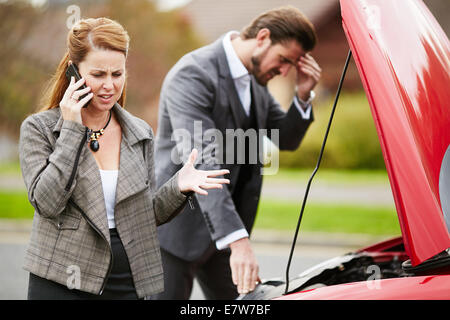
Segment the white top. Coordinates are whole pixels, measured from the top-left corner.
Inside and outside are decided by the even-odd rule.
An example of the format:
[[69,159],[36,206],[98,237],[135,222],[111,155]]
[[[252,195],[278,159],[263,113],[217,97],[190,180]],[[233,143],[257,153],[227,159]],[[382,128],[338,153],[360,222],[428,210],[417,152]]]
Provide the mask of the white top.
[[100,173],[102,184],[105,202],[108,225],[109,229],[115,228],[114,212],[115,206],[116,190],[118,175],[118,170],[103,170],[99,169]]
[[[230,73],[234,81],[235,86],[242,105],[247,116],[249,115],[251,102],[250,83],[251,79],[249,73],[237,55],[231,43],[231,35],[240,33],[236,31],[230,31],[223,38],[222,43],[230,70]],[[232,242],[249,236],[246,229],[239,229],[223,237],[216,240],[216,246],[218,250],[226,249]],[[299,100],[296,94],[293,100],[303,119],[307,120],[310,118],[311,110],[311,101],[314,97],[314,93],[311,91],[311,98],[306,102]]]

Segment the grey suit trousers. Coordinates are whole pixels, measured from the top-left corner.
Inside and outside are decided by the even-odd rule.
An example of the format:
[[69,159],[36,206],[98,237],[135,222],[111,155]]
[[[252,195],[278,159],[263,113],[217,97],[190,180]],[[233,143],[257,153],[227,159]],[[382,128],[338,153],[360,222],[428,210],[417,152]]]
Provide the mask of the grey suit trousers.
[[200,258],[194,261],[187,261],[177,257],[161,248],[161,253],[164,270],[164,275],[165,291],[151,297],[152,300],[187,300],[191,297],[194,276],[195,276],[207,300],[226,300],[235,299],[238,295],[236,287],[232,282],[231,273],[229,265],[230,249],[218,251],[213,244],[212,244]]

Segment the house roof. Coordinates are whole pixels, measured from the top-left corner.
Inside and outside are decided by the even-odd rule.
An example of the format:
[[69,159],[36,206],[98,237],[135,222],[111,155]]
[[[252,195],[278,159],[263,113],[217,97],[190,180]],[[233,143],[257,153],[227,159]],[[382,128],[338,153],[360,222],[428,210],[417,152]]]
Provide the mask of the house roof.
[[424,2],[430,10],[443,29],[447,36],[448,37],[450,37],[450,1],[446,0],[424,0]]
[[[263,12],[284,5],[291,5],[300,9],[313,23],[318,29],[326,19],[327,15],[339,9],[339,0],[244,0],[229,0],[225,1],[217,0],[191,0],[182,10],[190,16],[197,31],[204,37],[205,41],[213,41],[229,30],[240,30],[252,21],[251,20]],[[448,37],[450,33],[450,2],[447,0],[423,0],[438,21]]]
[[286,5],[291,5],[298,8],[317,26],[320,22],[322,16],[330,10],[335,10],[339,5],[338,0],[244,0],[230,0],[226,1],[216,0],[193,0],[182,9],[191,17],[196,30],[204,37],[206,41],[211,41],[219,37],[226,32],[232,30],[240,30],[251,22],[255,17],[264,12],[274,8]]

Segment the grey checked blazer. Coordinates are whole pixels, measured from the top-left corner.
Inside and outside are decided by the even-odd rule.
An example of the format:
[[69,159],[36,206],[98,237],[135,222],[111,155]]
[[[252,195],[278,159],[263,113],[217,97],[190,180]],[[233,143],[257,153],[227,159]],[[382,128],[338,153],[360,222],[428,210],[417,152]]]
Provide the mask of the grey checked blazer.
[[[30,115],[23,123],[21,127],[19,148],[21,169],[28,192],[29,200],[35,209],[31,239],[26,254],[24,268],[33,274],[66,285],[72,266],[78,266],[81,274],[80,290],[100,295],[103,289],[112,264],[112,255],[108,225],[100,175],[97,164],[86,143],[87,135],[86,127],[75,122],[63,120],[58,108]],[[168,221],[182,209],[186,202],[186,196],[179,191],[176,174],[156,192],[153,153],[153,133],[148,124],[132,115],[116,104],[113,108],[122,128],[122,139],[120,149],[120,161],[116,195],[115,214],[115,222],[129,260],[135,286],[139,298],[163,291],[163,272],[156,226]]]
[[[170,179],[173,174],[181,168],[180,160],[186,161],[192,147],[201,145],[203,150],[212,149],[221,150],[214,142],[195,134],[195,122],[200,121],[203,134],[211,129],[218,129],[225,138],[228,130],[242,128],[244,120],[240,116],[242,107],[232,79],[221,38],[213,43],[189,53],[180,59],[169,72],[164,81],[160,97],[158,127],[155,152],[156,174],[157,184],[161,185]],[[250,234],[259,201],[262,179],[261,174],[257,174],[246,184],[245,190],[234,196],[243,198],[244,207],[238,211],[232,197],[242,164],[210,165],[207,159],[195,167],[205,170],[225,168],[230,170],[230,184],[222,190],[208,190],[208,196],[194,195],[195,209],[186,206],[183,212],[170,222],[158,228],[158,233],[162,248],[175,255],[191,262],[200,257],[214,241],[246,226]],[[299,145],[308,127],[313,120],[313,114],[309,120],[303,119],[294,103],[287,112],[283,111],[265,87],[259,85],[252,75],[251,80],[252,96],[258,129],[279,130],[279,149],[284,150],[295,150]],[[176,130],[190,132],[190,148],[185,146],[186,140],[177,141],[173,135]]]

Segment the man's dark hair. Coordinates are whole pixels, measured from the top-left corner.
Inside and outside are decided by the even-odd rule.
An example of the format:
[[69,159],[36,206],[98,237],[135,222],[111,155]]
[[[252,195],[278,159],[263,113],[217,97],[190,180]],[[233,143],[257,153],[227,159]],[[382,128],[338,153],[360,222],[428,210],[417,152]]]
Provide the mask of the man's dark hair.
[[249,26],[245,27],[241,33],[242,39],[253,39],[261,29],[266,28],[270,30],[270,38],[273,44],[280,43],[291,40],[295,40],[302,46],[305,51],[311,51],[316,44],[317,40],[315,29],[313,25],[300,10],[292,6],[284,6],[279,8],[273,9],[262,14],[253,20]]

